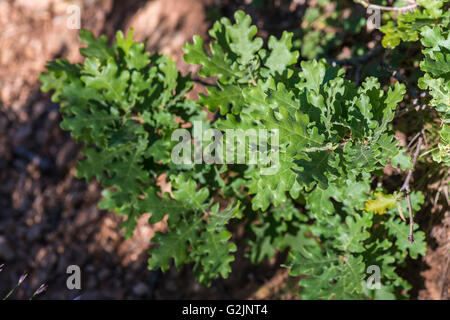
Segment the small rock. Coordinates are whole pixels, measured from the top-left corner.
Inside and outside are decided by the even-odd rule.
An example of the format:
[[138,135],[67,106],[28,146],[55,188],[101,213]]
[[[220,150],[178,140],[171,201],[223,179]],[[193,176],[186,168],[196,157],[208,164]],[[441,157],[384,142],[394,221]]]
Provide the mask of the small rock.
[[90,275],[87,280],[86,285],[86,287],[90,289],[94,289],[98,287],[98,282],[95,276],[94,275]]
[[37,224],[29,228],[27,234],[27,240],[31,242],[35,241],[40,238],[41,234],[41,225]]
[[178,289],[176,283],[173,281],[170,280],[166,282],[165,285],[166,290],[173,292],[177,291]]
[[15,255],[14,256],[14,251],[12,250],[7,242],[6,238],[4,236],[0,236],[0,258],[5,260],[6,261],[10,261],[14,259]]
[[110,275],[110,273],[108,269],[103,269],[99,272],[98,277],[100,281],[102,281],[106,280]]
[[148,286],[144,283],[142,282],[140,282],[134,286],[132,290],[135,295],[138,296],[142,297],[146,295],[147,294],[149,290]]
[[50,247],[44,247],[40,248],[36,255],[35,260],[36,263],[40,266],[48,270],[52,268],[56,263],[58,258],[57,256]]

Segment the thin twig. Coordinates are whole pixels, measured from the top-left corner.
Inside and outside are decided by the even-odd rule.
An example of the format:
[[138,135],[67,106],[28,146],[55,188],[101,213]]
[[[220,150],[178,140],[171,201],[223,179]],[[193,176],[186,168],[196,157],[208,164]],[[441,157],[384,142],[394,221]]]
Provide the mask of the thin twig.
[[380,52],[383,50],[382,46],[378,46],[373,49],[369,51],[365,54],[361,56],[353,58],[337,60],[328,60],[328,61],[332,66],[341,65],[353,65],[354,67],[354,81],[357,86],[359,84],[360,76],[361,71],[363,67],[363,63],[368,60],[375,56]]
[[407,202],[408,202],[409,216],[409,221],[410,225],[409,226],[409,230],[408,241],[411,243],[413,243],[415,239],[414,240],[413,233],[413,228],[414,224],[412,206],[410,196],[410,190],[408,185],[406,188]]
[[362,0],[356,0],[356,2],[362,5],[367,8],[380,10],[389,11],[398,11],[402,12],[411,11],[415,9],[415,8],[419,6],[415,1],[408,5],[400,7],[392,7],[379,5],[371,4],[366,1]]
[[409,149],[410,147],[414,142],[421,134],[421,132],[420,132],[416,134],[411,140],[406,147],[406,149]]
[[392,77],[396,78],[399,82],[404,83],[408,90],[411,94],[412,99],[413,98],[417,97],[418,93],[417,92],[413,87],[409,85],[407,81],[404,81],[404,78],[402,74],[396,70],[393,69],[386,60],[386,54],[381,62],[381,67],[391,74]]
[[412,168],[409,170],[406,178],[399,192],[406,191],[406,196],[408,204],[409,214],[410,229],[409,231],[408,240],[410,243],[414,243],[413,230],[414,223],[412,206],[410,196],[410,190],[409,183],[412,176],[419,153],[423,138],[420,136],[418,141],[414,155],[412,164]]
[[210,83],[200,78],[194,77],[196,78],[191,78],[191,80],[204,86],[211,86],[219,88],[218,87],[220,86],[216,85],[218,84]]
[[413,103],[408,107],[402,109],[398,109],[396,114],[395,117],[397,118],[401,117],[410,112],[414,110],[417,111],[417,112],[426,110],[432,112],[436,112],[436,109],[425,104],[414,104],[414,100]]
[[348,64],[357,65],[362,63],[376,55],[383,50],[383,46],[376,46],[375,48],[369,51],[365,54],[361,56],[353,58],[337,60],[331,60],[327,61],[332,65],[334,66],[337,65],[344,65]]
[[420,149],[423,139],[424,138],[420,137],[417,144],[415,153],[414,154],[412,165],[412,169],[410,169],[406,178],[400,190],[400,192],[404,191],[409,186],[409,182],[411,178],[416,162],[420,151]]
[[359,85],[360,73],[361,73],[362,65],[363,64],[357,64],[355,70],[354,81],[356,85]]
[[449,190],[448,183],[443,189],[443,190],[445,197],[445,198],[447,202],[448,206],[450,206],[450,201]]
[[406,222],[406,219],[403,213],[403,211],[401,205],[398,205],[398,210],[401,218],[403,222]]

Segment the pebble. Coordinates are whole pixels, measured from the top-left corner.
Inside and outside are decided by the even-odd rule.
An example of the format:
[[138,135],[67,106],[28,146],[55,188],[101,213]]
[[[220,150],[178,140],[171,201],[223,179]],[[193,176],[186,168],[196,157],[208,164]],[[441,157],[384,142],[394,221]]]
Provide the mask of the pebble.
[[148,293],[149,289],[149,288],[145,283],[141,282],[140,282],[134,286],[132,290],[135,295],[138,296],[142,297],[146,295]]
[[35,241],[40,238],[41,234],[41,225],[37,224],[35,225],[34,225],[28,229],[27,236],[26,236],[28,241]]
[[6,238],[4,236],[0,236],[0,259],[3,259],[8,262],[9,261],[13,260],[15,256],[14,252],[10,247],[8,243]]

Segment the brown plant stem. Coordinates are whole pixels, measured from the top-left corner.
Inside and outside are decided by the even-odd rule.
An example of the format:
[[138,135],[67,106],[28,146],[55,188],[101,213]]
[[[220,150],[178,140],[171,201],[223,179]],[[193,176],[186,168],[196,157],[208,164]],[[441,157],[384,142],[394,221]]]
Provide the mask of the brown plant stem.
[[408,240],[410,243],[414,243],[413,230],[414,223],[412,206],[410,196],[410,190],[409,183],[413,173],[415,166],[420,150],[421,145],[422,145],[423,138],[421,135],[418,140],[412,163],[412,167],[408,172],[407,176],[399,192],[406,191],[406,196],[408,204],[409,213],[410,231],[408,236]]
[[414,9],[419,6],[415,1],[411,1],[411,3],[405,6],[401,7],[392,7],[379,5],[371,4],[369,2],[362,0],[356,0],[356,2],[361,4],[362,5],[367,8],[382,10],[387,11],[398,11],[403,12],[410,11]]

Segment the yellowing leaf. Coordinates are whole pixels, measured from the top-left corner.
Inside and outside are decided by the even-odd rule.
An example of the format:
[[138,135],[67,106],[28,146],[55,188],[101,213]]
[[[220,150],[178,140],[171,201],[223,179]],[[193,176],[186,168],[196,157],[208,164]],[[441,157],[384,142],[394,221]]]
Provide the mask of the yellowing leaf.
[[367,212],[371,211],[377,214],[383,214],[387,211],[385,210],[391,209],[396,207],[396,200],[394,196],[392,195],[386,195],[380,192],[377,192],[374,194],[376,198],[372,200],[368,200],[366,203],[365,210]]

